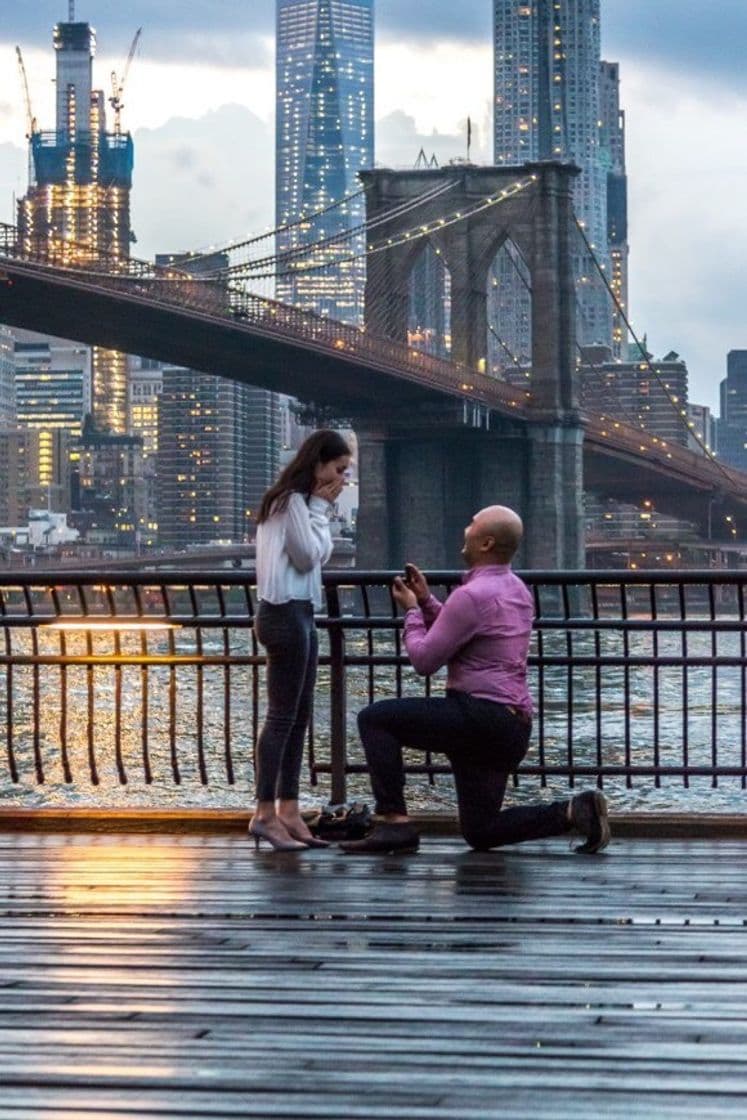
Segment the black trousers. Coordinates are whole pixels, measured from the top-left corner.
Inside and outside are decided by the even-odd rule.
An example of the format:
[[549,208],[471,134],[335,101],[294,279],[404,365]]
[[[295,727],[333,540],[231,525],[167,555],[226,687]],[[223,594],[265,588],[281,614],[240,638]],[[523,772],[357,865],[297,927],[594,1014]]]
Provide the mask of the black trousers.
[[518,766],[528,749],[531,724],[507,706],[450,690],[445,697],[396,699],[377,702],[361,710],[357,720],[368,764],[378,814],[407,813],[404,795],[405,780],[402,747],[444,753],[451,763],[456,789],[461,833],[469,845],[478,851],[504,845],[568,832],[567,800],[501,809],[509,775]]
[[293,600],[277,605],[262,601],[259,605],[255,626],[258,641],[266,648],[268,711],[256,745],[256,796],[259,801],[298,799],[305,738],[311,715],[318,659],[318,645],[313,605],[310,601]]

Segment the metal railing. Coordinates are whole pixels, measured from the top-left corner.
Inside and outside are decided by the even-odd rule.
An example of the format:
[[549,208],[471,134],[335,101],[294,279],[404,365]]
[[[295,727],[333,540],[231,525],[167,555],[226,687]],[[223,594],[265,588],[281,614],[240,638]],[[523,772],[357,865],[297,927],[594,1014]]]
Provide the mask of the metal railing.
[[[0,799],[21,788],[53,786],[60,797],[107,787],[151,788],[156,798],[167,788],[227,788],[250,778],[253,749],[264,710],[263,655],[253,633],[255,599],[250,572],[203,572],[87,575],[58,572],[0,576],[0,740],[5,758],[0,764]],[[536,705],[532,747],[515,780],[572,786],[581,780],[663,783],[674,779],[686,789],[697,776],[716,786],[727,777],[747,789],[745,574],[719,572],[529,573],[524,576],[534,595],[537,616],[530,660],[531,686]],[[389,592],[391,573],[348,571],[325,574],[326,611],[318,620],[321,639],[320,675],[309,742],[309,777],[313,786],[325,775],[333,801],[344,801],[351,776],[365,771],[356,733],[356,710],[377,698],[439,693],[443,675],[422,679],[412,671],[402,646],[402,627]],[[433,775],[449,770],[442,756],[411,756],[409,773]],[[457,572],[436,572],[430,577],[433,590],[442,596],[459,580]]]

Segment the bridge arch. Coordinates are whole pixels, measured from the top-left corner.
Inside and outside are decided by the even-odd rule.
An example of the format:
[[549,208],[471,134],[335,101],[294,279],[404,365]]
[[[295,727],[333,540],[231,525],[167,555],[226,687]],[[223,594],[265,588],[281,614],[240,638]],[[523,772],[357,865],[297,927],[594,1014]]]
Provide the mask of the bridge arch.
[[532,278],[531,269],[522,250],[513,238],[504,235],[487,263],[486,298],[487,308],[486,371],[489,375],[523,386],[529,386],[531,371],[532,335]]
[[408,306],[407,329],[408,343],[415,348],[438,357],[447,358],[451,356],[451,274],[443,251],[428,238],[411,257],[408,287]]
[[[526,415],[526,453],[521,481],[502,491],[524,494],[522,509],[529,530],[528,553],[534,566],[583,566],[582,467],[583,430],[580,423],[578,381],[575,356],[575,306],[571,248],[573,223],[571,189],[577,168],[559,163],[545,162],[511,167],[480,167],[462,163],[429,170],[395,171],[380,169],[360,173],[367,199],[367,220],[375,223],[377,244],[388,248],[368,255],[365,309],[366,329],[373,334],[402,341],[407,335],[410,300],[409,281],[413,242],[437,234],[450,270],[451,358],[464,370],[466,386],[472,374],[490,373],[490,309],[491,268],[496,257],[518,264],[531,288],[531,320],[527,324],[532,373],[532,395]],[[396,478],[377,483],[380,508],[374,513],[375,502],[368,502],[373,517],[390,517],[386,494],[396,492]],[[436,441],[428,476],[451,473],[446,462],[438,469]],[[435,499],[423,520],[434,524],[439,515]],[[384,469],[384,460],[377,451],[377,471]],[[380,424],[376,439],[385,438]]]

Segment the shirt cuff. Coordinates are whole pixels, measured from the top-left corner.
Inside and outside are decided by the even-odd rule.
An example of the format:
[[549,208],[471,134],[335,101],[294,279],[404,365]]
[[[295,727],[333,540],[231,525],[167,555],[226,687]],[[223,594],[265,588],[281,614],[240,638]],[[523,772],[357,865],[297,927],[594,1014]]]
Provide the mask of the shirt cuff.
[[309,500],[309,509],[318,512],[329,514],[333,507],[331,503],[320,497],[316,496],[312,496]]

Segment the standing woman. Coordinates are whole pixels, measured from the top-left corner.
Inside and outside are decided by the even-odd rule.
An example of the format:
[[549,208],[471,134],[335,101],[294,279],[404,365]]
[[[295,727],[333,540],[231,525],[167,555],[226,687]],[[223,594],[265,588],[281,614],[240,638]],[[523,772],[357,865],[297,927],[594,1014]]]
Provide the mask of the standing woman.
[[320,430],[309,437],[263,498],[259,509],[256,549],[257,591],[259,602],[255,626],[256,637],[266,650],[268,710],[256,747],[256,807],[248,828],[257,848],[262,838],[277,850],[293,850],[326,845],[314,838],[300,814],[298,797],[304,742],[310,718],[316,677],[318,645],[313,611],[322,607],[321,568],[333,552],[328,518],[342,489],[351,459],[350,447],[337,431]]

